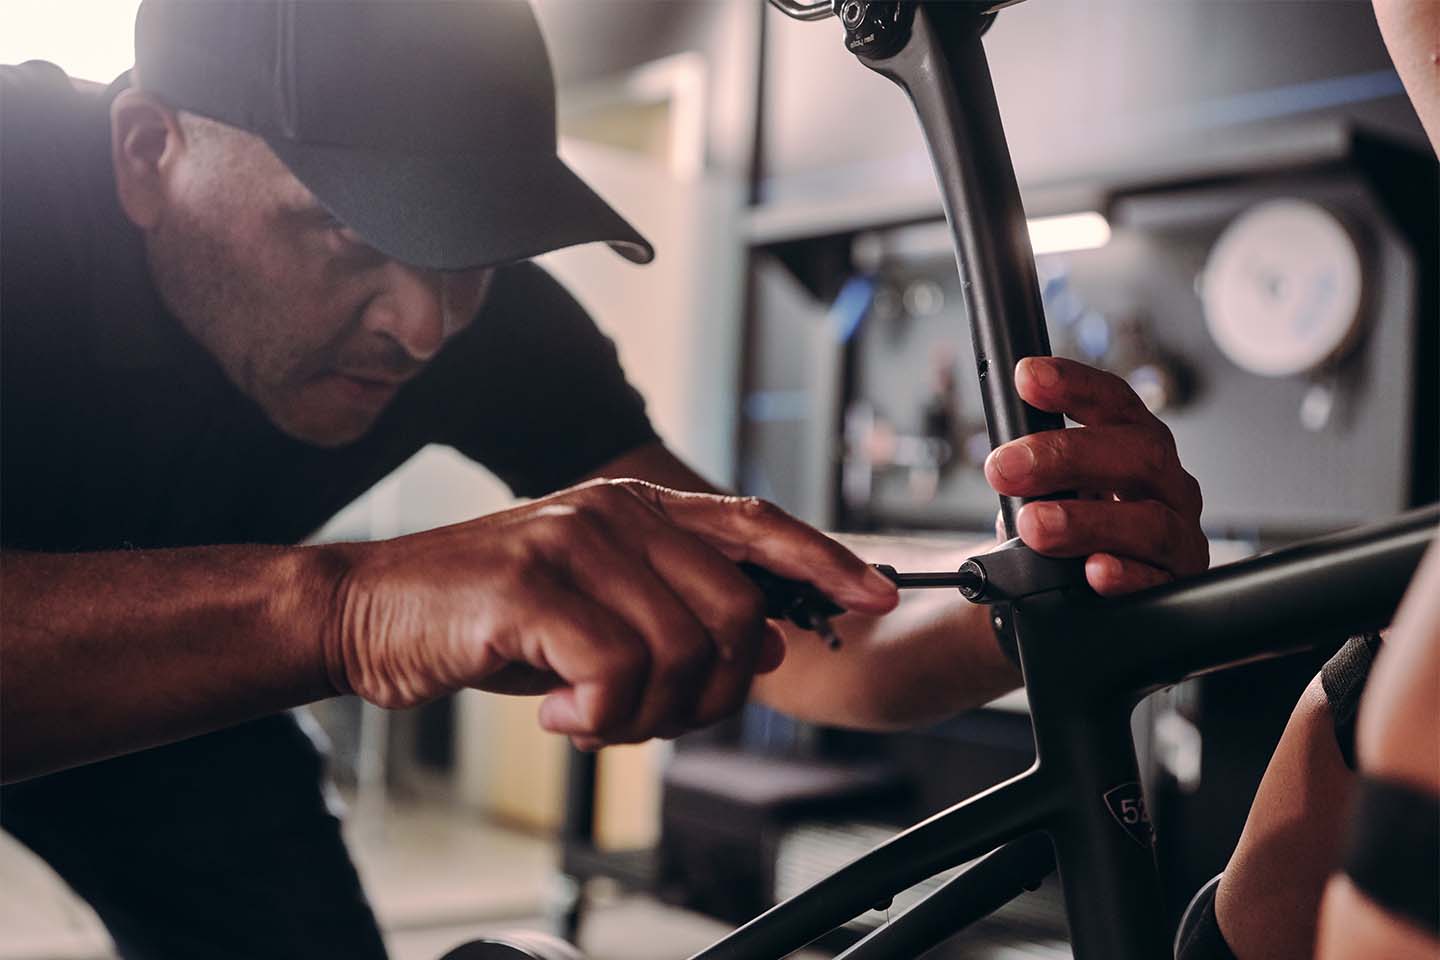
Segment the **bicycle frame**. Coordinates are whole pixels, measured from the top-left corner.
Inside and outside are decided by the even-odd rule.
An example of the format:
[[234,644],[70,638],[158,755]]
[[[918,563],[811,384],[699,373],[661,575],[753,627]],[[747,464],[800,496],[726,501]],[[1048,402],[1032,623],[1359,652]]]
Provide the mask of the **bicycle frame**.
[[[1134,706],[1146,693],[1195,675],[1310,648],[1337,646],[1349,635],[1387,625],[1440,520],[1434,505],[1378,524],[1291,547],[1119,600],[1101,600],[1077,582],[1019,595],[1010,611],[1031,708],[1036,761],[1029,770],[912,827],[701,952],[691,960],[776,960],[929,876],[984,855],[976,865],[842,954],[843,960],[904,960],[918,955],[1035,884],[1058,866],[1076,960],[1153,960],[1171,953],[1129,722]],[[835,0],[836,11],[846,8],[847,43],[865,65],[902,86],[912,98],[931,150],[957,252],[992,446],[1063,423],[1024,404],[1015,392],[1012,371],[1021,357],[1050,354],[1042,306],[1020,198],[980,38],[998,3],[866,3]],[[894,18],[895,31],[869,44],[862,21],[867,12]],[[1013,537],[1016,500],[1001,500],[1006,530]],[[816,3],[787,5],[813,15]]]

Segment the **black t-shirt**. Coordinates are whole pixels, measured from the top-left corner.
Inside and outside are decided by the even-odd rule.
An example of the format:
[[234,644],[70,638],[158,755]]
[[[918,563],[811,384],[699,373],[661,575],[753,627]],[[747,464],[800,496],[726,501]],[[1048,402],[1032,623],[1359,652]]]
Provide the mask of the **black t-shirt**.
[[64,551],[234,543],[293,543],[312,533],[342,507],[428,443],[448,444],[492,470],[520,495],[539,495],[562,487],[654,437],[640,397],[625,380],[612,346],[577,303],[540,268],[527,263],[499,269],[481,314],[393,402],[365,437],[340,449],[317,448],[282,434],[161,305],[151,282],[141,236],[119,209],[109,157],[108,95],[79,93],[57,67],[35,62],[0,69],[0,542],[11,548]]

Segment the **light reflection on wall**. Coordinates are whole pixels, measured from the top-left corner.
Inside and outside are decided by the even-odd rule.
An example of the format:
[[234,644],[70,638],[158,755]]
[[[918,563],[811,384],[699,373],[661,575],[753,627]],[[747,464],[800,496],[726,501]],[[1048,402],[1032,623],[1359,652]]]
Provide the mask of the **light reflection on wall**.
[[140,0],[6,0],[0,7],[0,63],[13,64],[36,58],[53,62],[75,78],[107,83],[129,68],[133,61],[133,22]]

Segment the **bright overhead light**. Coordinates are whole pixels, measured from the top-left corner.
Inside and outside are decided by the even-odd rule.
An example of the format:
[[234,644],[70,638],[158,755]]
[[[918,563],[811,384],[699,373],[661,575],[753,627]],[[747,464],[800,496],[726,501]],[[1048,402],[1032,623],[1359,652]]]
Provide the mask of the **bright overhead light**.
[[54,62],[74,78],[108,83],[133,64],[133,22],[140,0],[0,0],[0,63],[12,64],[34,59]]
[[1062,252],[1095,249],[1104,246],[1110,240],[1111,230],[1107,220],[1101,213],[1091,211],[1057,216],[1031,218],[1027,222],[1033,253],[1037,256]]

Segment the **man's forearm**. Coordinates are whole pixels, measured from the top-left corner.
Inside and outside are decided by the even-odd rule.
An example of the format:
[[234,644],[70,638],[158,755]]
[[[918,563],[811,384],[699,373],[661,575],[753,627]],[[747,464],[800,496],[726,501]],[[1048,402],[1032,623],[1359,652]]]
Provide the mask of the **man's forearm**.
[[211,547],[179,550],[76,554],[0,553],[0,777],[6,782],[197,734],[333,694],[321,642],[329,589],[320,548]]

